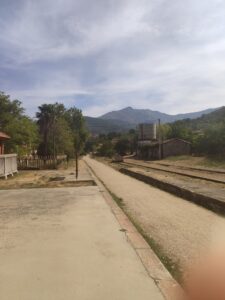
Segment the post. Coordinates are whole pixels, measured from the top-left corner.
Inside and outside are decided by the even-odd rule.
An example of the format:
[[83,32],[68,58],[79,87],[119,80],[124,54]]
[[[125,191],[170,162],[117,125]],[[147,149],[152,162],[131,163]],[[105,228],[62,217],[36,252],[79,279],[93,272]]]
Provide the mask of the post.
[[78,178],[78,152],[76,149],[75,154],[75,173],[76,175],[75,174],[77,180]]
[[158,137],[159,151],[159,161],[162,157],[162,147],[161,132],[161,121],[162,120],[158,119]]
[[6,165],[6,155],[4,158],[4,173],[5,179],[7,179],[7,175],[9,174],[7,174]]

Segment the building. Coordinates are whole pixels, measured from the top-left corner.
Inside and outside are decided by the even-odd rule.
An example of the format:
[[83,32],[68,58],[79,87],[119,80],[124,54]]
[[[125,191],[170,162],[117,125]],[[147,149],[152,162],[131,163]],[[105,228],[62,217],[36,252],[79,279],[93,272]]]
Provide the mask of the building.
[[0,132],[0,155],[3,155],[4,153],[4,145],[5,141],[6,141],[11,138],[6,134],[2,132]]
[[138,125],[138,139],[139,141],[143,141],[156,140],[157,138],[157,125],[154,123],[143,123]]
[[137,154],[138,158],[146,160],[154,160],[166,158],[170,156],[189,155],[191,154],[191,143],[187,141],[181,139],[175,138],[171,139],[169,139],[161,142],[157,141],[139,141],[138,144],[138,149]]
[[11,138],[6,134],[2,132],[0,132],[0,177],[4,177],[7,179],[8,176],[11,175],[13,176],[13,174],[18,172],[17,165],[17,154],[5,154],[4,151],[4,142]]

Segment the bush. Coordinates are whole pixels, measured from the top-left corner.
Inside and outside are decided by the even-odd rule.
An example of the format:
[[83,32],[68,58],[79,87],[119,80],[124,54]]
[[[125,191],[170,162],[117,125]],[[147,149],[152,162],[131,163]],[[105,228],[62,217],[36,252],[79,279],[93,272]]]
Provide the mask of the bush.
[[112,141],[104,141],[100,146],[97,151],[97,155],[102,156],[108,157],[111,158],[115,153],[115,151],[112,143],[110,142]]

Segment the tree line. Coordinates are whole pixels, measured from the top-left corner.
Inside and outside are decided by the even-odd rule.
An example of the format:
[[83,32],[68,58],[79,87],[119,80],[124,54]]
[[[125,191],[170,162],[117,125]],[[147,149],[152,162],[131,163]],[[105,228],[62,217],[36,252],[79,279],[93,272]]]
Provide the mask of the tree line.
[[[202,117],[195,119],[187,119],[165,124],[161,124],[158,129],[163,140],[174,138],[179,138],[191,142],[192,148],[192,153],[195,155],[212,155],[225,157],[225,107],[223,107],[209,114],[203,115]],[[111,157],[116,153],[123,155],[136,152],[137,148],[137,131],[133,129],[126,133],[115,133],[103,134],[89,140],[87,145],[90,151],[94,152],[97,155]]]
[[82,111],[74,107],[67,109],[62,103],[44,104],[38,107],[35,120],[27,116],[21,102],[17,100],[11,100],[9,96],[0,91],[0,130],[8,134],[11,138],[5,145],[7,153],[11,153],[16,152],[20,156],[28,155],[34,153],[43,156],[55,156],[59,154],[64,154],[70,157],[78,156],[83,151],[88,135],[88,130],[86,129],[85,122]]
[[[137,148],[137,131],[132,129],[126,133],[111,133],[94,137],[89,134],[81,111],[75,107],[67,109],[62,103],[44,104],[38,107],[35,120],[27,116],[21,102],[17,100],[11,100],[9,96],[0,91],[0,130],[8,134],[11,138],[5,145],[6,151],[9,153],[17,152],[19,156],[28,155],[36,151],[38,155],[47,156],[55,156],[59,154],[64,154],[70,157],[75,157],[84,152],[93,152],[98,155],[111,157],[116,153],[123,155],[135,152]],[[192,142],[192,152],[197,155],[216,155],[225,156],[225,106],[218,110],[193,120],[189,119],[161,125],[160,127],[162,139],[179,138]]]
[[225,156],[225,107],[223,107],[209,114],[203,115],[202,117],[195,119],[187,119],[179,121],[169,124],[164,124],[162,127],[162,134],[164,138],[180,138],[191,142],[192,146],[192,150],[193,154],[200,155],[214,155]]
[[111,158],[112,157],[116,154],[118,154],[122,156],[136,152],[137,146],[137,133],[135,129],[130,129],[128,132],[124,133],[111,132],[107,134],[100,134],[99,136],[95,137],[90,137],[87,141],[85,148],[86,152],[91,152],[98,156],[102,156]]

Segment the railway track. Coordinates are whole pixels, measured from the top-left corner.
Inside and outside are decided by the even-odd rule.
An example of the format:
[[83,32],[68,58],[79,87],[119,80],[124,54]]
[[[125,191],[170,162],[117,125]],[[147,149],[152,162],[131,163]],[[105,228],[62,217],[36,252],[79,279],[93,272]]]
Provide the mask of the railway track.
[[155,164],[162,166],[170,167],[174,167],[178,169],[184,170],[197,171],[206,173],[215,174],[220,174],[218,175],[224,174],[225,176],[225,170],[216,169],[212,169],[197,167],[192,167],[182,166],[171,164],[159,162],[155,162]]
[[120,164],[124,166],[126,165],[129,166],[139,167],[152,170],[165,172],[182,176],[196,179],[203,180],[210,182],[219,183],[225,184],[225,172],[221,171],[208,170],[200,169],[189,167],[184,167],[168,165],[163,165],[163,164],[140,161],[138,161],[129,159],[124,159],[124,163]]

